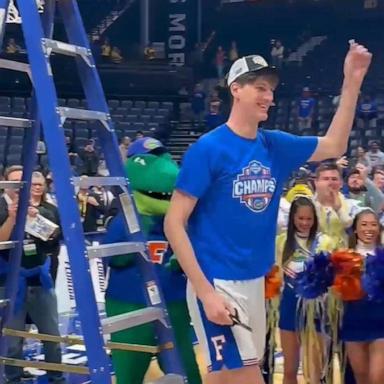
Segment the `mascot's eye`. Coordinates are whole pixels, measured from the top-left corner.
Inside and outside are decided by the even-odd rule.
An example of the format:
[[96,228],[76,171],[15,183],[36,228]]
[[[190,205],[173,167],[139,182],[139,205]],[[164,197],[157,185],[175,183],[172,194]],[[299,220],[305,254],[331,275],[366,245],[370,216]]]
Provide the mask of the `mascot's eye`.
[[147,166],[146,165],[145,159],[138,157],[133,160],[135,161],[133,162],[138,163],[143,166]]

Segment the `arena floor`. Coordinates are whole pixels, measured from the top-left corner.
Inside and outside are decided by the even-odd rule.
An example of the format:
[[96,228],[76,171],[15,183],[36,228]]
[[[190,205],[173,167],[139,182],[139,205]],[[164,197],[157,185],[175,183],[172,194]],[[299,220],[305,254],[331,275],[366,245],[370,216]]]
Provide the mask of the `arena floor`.
[[[82,365],[86,364],[87,360],[84,347],[80,345],[73,345],[63,350],[63,363],[78,365]],[[81,335],[81,329],[79,320],[72,314],[60,315],[60,330],[63,335]],[[27,359],[42,360],[45,358],[41,353],[41,346],[39,342],[31,340],[25,345],[25,356]],[[281,352],[277,352],[275,358],[276,363],[275,367],[276,371],[274,379],[274,384],[282,384],[282,366],[283,362]],[[36,376],[36,380],[24,381],[22,382],[26,384],[48,384],[44,371],[33,369],[28,369],[28,371]],[[145,381],[145,383],[150,383],[162,376],[162,374],[157,364],[156,360],[154,360],[151,366]],[[89,378],[85,376],[71,374],[67,376],[67,384],[77,384],[90,383]],[[200,348],[196,345],[196,353],[198,361],[202,374],[206,372],[204,361]],[[339,380],[335,380],[333,384],[339,384]],[[303,380],[298,383],[300,384],[304,384]]]

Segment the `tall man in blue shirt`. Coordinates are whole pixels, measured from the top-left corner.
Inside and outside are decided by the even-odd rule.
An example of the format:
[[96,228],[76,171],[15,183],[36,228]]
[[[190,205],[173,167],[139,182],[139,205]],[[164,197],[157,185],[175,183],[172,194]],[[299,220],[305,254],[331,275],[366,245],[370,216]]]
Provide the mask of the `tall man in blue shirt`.
[[371,55],[365,47],[352,42],[344,63],[344,83],[339,107],[326,135],[322,137],[300,137],[277,131],[265,131],[257,127],[268,118],[268,111],[273,102],[274,91],[278,81],[276,73],[261,56],[249,56],[238,59],[231,67],[227,81],[233,100],[232,110],[228,121],[199,139],[186,153],[168,214],[165,221],[165,232],[179,261],[189,280],[188,297],[190,314],[200,343],[205,351],[210,372],[207,376],[207,384],[263,384],[259,364],[263,358],[265,333],[264,277],[274,263],[274,248],[278,208],[283,185],[293,170],[308,160],[317,161],[341,156],[346,150],[359,92],[371,61]]

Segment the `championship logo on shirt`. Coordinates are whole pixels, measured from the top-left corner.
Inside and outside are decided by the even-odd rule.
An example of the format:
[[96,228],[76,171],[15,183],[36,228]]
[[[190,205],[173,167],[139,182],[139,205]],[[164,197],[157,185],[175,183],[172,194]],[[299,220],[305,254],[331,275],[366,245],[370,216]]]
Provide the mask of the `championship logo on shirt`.
[[276,180],[271,177],[270,168],[263,166],[259,161],[251,161],[247,167],[243,168],[242,174],[238,175],[236,180],[233,183],[233,198],[240,198],[240,202],[246,205],[251,210],[254,212],[261,212],[265,210],[269,204],[276,188]]

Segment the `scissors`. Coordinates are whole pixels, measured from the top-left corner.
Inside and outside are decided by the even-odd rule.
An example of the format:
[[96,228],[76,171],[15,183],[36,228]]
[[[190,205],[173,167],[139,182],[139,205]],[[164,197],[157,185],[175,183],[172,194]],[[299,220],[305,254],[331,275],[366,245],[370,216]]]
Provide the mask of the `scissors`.
[[233,322],[233,326],[237,325],[242,327],[247,330],[251,332],[253,331],[252,328],[245,324],[241,322],[239,317],[239,313],[237,309],[238,308],[234,308],[234,314],[230,314],[230,317]]

